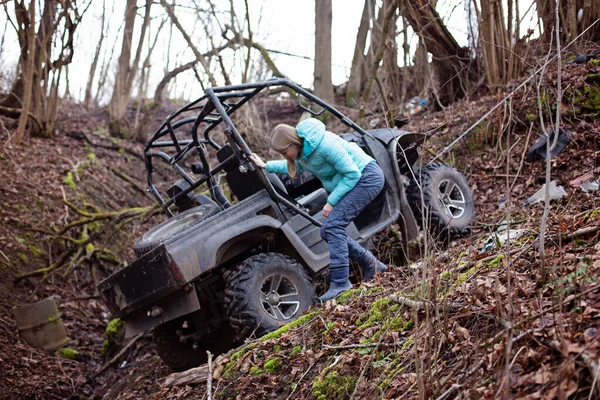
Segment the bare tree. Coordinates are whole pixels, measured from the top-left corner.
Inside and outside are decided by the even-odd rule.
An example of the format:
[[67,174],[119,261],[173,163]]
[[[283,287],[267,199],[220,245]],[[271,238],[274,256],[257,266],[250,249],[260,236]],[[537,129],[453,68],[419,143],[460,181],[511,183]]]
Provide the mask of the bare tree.
[[26,36],[27,40],[21,43],[21,64],[23,67],[22,81],[24,81],[23,95],[23,99],[18,127],[13,140],[15,144],[20,144],[24,137],[32,96],[32,91],[35,51],[35,0],[31,0],[28,11],[25,7],[24,1],[15,0],[15,11],[17,20],[19,27],[23,26],[27,29],[20,32]]
[[314,80],[314,88],[315,94],[327,102],[333,102],[334,99],[333,86],[331,78],[331,67],[332,63],[331,48],[332,3],[332,0],[317,0],[315,3],[315,57]]
[[90,106],[92,99],[92,86],[95,75],[100,54],[105,35],[104,28],[105,30],[106,4],[106,0],[103,0],[103,4],[101,20],[100,31],[100,37],[95,51],[87,81],[84,100],[84,104],[88,107]]
[[160,0],[163,6],[167,12],[172,22],[178,29],[186,41],[190,49],[192,50],[196,57],[198,62],[202,65],[204,71],[208,78],[212,86],[217,86],[217,83],[215,79],[213,74],[211,73],[208,61],[201,53],[198,49],[193,43],[192,39],[184,28],[179,21],[175,14],[174,5],[168,4],[166,0]]
[[402,15],[409,23],[413,29],[422,39],[427,51],[432,54],[434,64],[441,86],[437,91],[440,102],[446,104],[465,95],[465,88],[463,81],[469,82],[474,79],[472,75],[476,67],[471,59],[468,49],[459,46],[442,21],[434,5],[429,0],[401,0],[400,10]]
[[152,0],[145,0],[145,12],[138,45],[133,62],[130,63],[131,58],[133,34],[137,11],[137,0],[127,0],[125,12],[125,25],[121,50],[112,98],[108,108],[110,121],[109,122],[109,129],[112,135],[127,135],[131,130],[128,122],[126,118],[126,113],[135,77],[138,71],[138,67],[145,36],[150,20],[150,9],[153,3]]
[[355,106],[357,98],[358,98],[364,87],[363,73],[367,66],[365,58],[366,41],[371,18],[374,12],[374,0],[365,0],[363,10],[359,27],[352,61],[350,75],[346,91],[346,102],[348,106]]
[[18,143],[23,139],[28,118],[33,120],[32,133],[49,138],[53,133],[59,107],[58,87],[60,82],[63,68],[71,62],[74,54],[74,37],[76,29],[90,3],[81,12],[75,2],[67,1],[58,2],[53,0],[44,0],[37,32],[35,32],[36,16],[35,5],[33,1],[27,6],[24,0],[14,2],[16,24],[12,21],[5,4],[6,15],[16,32],[21,50],[19,61],[19,73],[9,93],[0,103],[0,111],[12,115],[21,114],[20,126],[14,139]]
[[[568,0],[558,2],[561,30],[564,40],[572,40],[578,33],[582,32],[596,20],[600,11],[600,0]],[[545,43],[550,43],[555,31],[555,22],[556,16],[555,9],[557,5],[557,0],[536,0],[536,7],[540,20],[543,21],[543,34]],[[598,40],[600,31],[596,25],[583,35],[583,39],[594,40]],[[581,18],[577,17],[581,12]]]

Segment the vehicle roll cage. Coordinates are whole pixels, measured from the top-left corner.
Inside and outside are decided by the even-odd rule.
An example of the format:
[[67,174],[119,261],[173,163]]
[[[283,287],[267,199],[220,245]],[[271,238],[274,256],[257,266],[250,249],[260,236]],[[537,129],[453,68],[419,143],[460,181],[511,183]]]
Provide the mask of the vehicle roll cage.
[[[231,120],[230,115],[251,99],[267,88],[276,86],[287,87],[289,92],[296,93],[299,107],[314,116],[318,116],[327,110],[346,125],[362,135],[372,136],[332,106],[293,82],[283,78],[274,78],[263,82],[208,88],[203,96],[181,108],[167,117],[165,121],[147,142],[144,149],[144,158],[146,166],[149,189],[169,215],[174,216],[169,208],[177,198],[186,196],[196,188],[206,182],[212,196],[224,209],[231,205],[222,194],[215,179],[215,175],[220,172],[235,158],[239,161],[239,167],[242,172],[255,171],[256,167],[248,157],[252,152]],[[154,184],[153,173],[153,158],[159,158],[171,165],[190,186],[170,199],[163,198]],[[210,137],[210,132],[223,121],[225,125],[224,133],[234,153],[211,169],[207,160],[206,145],[211,146],[217,151],[223,148]],[[292,202],[277,193],[263,171],[257,174],[270,196],[317,225],[321,224]],[[180,164],[186,155],[195,148],[202,163],[193,172],[197,177],[190,176]],[[175,130],[192,123],[191,139],[180,139],[176,137]],[[314,111],[302,104],[302,96],[322,107],[320,111]],[[198,116],[179,118],[183,113],[199,110]],[[202,123],[207,124],[202,133],[203,138],[199,136],[199,128]],[[174,153],[169,156],[162,148],[175,149]]]

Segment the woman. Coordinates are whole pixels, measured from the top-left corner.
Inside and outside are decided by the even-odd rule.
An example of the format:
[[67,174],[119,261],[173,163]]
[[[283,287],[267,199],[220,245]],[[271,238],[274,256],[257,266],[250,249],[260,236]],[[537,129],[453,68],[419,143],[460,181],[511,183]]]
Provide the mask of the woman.
[[328,244],[330,252],[330,288],[319,300],[325,301],[335,297],[352,286],[349,280],[349,258],[355,259],[363,269],[364,280],[371,280],[377,271],[385,271],[388,267],[376,259],[374,255],[345,234],[346,228],[353,220],[380,192],[384,184],[383,172],[374,160],[355,144],[347,142],[333,133],[326,131],[324,123],[316,119],[310,118],[298,124],[296,128],[283,124],[276,126],[272,133],[270,147],[284,156],[285,160],[269,161],[265,164],[257,155],[253,154],[250,159],[260,168],[265,168],[268,172],[289,174],[293,178],[305,168],[320,179],[328,193],[327,204],[323,207],[322,214],[326,219],[321,229],[321,236]]

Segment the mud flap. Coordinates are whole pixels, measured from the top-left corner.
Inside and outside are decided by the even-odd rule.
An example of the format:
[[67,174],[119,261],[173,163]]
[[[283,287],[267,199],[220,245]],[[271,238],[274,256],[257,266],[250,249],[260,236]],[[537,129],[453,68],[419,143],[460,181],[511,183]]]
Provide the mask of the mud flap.
[[152,305],[135,312],[122,318],[125,323],[126,328],[125,337],[128,338],[149,330],[159,325],[174,319],[191,313],[200,309],[200,304],[196,293],[192,285],[188,285],[188,290],[182,290]]

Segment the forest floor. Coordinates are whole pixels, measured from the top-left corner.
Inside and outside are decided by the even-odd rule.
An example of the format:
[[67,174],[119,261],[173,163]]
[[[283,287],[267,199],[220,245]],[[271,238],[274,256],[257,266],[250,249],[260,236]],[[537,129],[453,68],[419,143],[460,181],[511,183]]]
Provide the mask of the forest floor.
[[[552,160],[552,178],[567,192],[564,198],[551,202],[546,235],[546,273],[544,280],[538,249],[543,204],[522,204],[544,184],[545,162],[526,162],[527,150],[539,136],[535,87],[519,93],[441,158],[465,172],[476,196],[476,219],[471,234],[444,247],[433,244],[412,246],[426,257],[415,256],[412,265],[396,265],[399,243],[392,230],[379,236],[378,254],[391,268],[371,283],[358,284],[346,295],[313,310],[298,322],[216,359],[211,381],[213,398],[341,399],[352,398],[442,398],[491,398],[496,397],[536,399],[567,398],[595,398],[599,397],[600,331],[600,248],[598,241],[600,210],[597,192],[587,193],[571,181],[585,174],[597,180],[600,165],[598,103],[599,85],[585,81],[590,65],[569,64],[563,71],[563,87],[578,95],[574,117],[567,106],[563,113],[563,127],[573,130],[573,141]],[[68,224],[87,216],[152,206],[154,202],[145,189],[145,169],[141,159],[142,145],[106,135],[106,115],[73,105],[63,110],[55,139],[28,138],[23,145],[0,147],[0,361],[0,399],[199,399],[207,396],[205,383],[169,387],[166,380],[171,371],[158,359],[148,335],[139,338],[117,362],[98,373],[118,348],[102,353],[106,329],[111,317],[97,296],[95,287],[101,278],[134,258],[131,249],[134,239],[164,217],[135,218],[106,241],[106,252],[99,246],[78,246],[93,234]],[[71,341],[66,345],[79,353],[71,358],[34,349],[21,340],[13,315],[13,307],[54,295]],[[464,100],[438,112],[416,115],[405,129],[423,132],[438,128],[422,148],[425,161],[442,149],[501,99],[501,95]],[[506,220],[523,235],[501,247],[482,250],[483,244]],[[288,110],[270,115],[272,120],[291,123],[301,115],[292,105],[269,100],[268,109]],[[57,268],[47,279],[37,276],[16,281],[20,275],[53,265]],[[61,252],[74,246],[79,257],[60,266]],[[4,119],[3,144],[17,122]],[[546,72],[545,87],[555,86],[556,71]],[[548,93],[543,108],[553,103]]]

